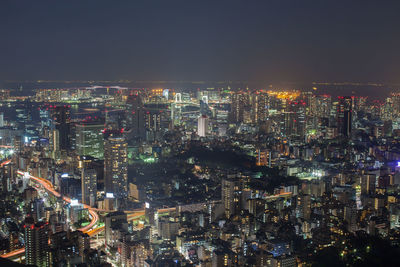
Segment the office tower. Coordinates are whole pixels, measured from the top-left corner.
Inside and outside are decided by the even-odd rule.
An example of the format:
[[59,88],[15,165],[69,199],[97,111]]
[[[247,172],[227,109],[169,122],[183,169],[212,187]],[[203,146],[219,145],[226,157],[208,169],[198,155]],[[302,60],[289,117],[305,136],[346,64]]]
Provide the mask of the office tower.
[[[203,100],[200,100],[200,115],[204,115],[211,116],[212,114],[211,110],[208,104],[208,99],[206,102],[205,99],[201,99]],[[205,97],[204,95],[203,98]]]
[[245,92],[240,91],[232,94],[231,112],[230,117],[231,115],[231,121],[236,123],[243,122],[245,118],[245,109],[248,105],[249,101],[249,94]]
[[127,125],[128,129],[132,134],[135,137],[144,138],[145,136],[145,127],[143,103],[141,96],[138,94],[130,94],[126,102],[128,111],[127,116]]
[[162,111],[158,109],[146,109],[144,113],[144,118],[146,133],[146,140],[152,140],[159,136],[160,131],[161,133],[162,126],[161,128],[162,115]]
[[398,117],[400,117],[400,93],[392,93],[391,96],[391,101],[393,105],[393,116],[397,118]]
[[62,105],[64,106],[56,106],[52,109],[52,113],[51,115],[55,125],[55,127],[59,132],[59,145],[61,150],[66,150],[71,148],[70,143],[71,128],[70,121],[71,121],[70,114],[70,106]]
[[376,175],[372,173],[370,174],[365,174],[361,176],[361,183],[360,181],[361,189],[361,193],[364,194],[372,194],[375,192],[376,182]]
[[126,110],[113,110],[109,111],[106,111],[106,119],[105,124],[106,128],[117,130],[126,129],[127,127],[127,115],[130,116],[129,112]]
[[103,159],[104,155],[104,145],[103,134],[102,132],[104,128],[104,124],[100,122],[84,122],[76,125],[76,150],[79,156],[91,156],[95,158]]
[[352,97],[347,96],[345,97],[339,97],[339,100],[337,108],[337,122],[338,134],[343,136],[346,137],[350,137],[352,129],[352,117],[353,101]]
[[252,98],[252,105],[253,117],[252,121],[255,123],[258,123],[266,121],[268,117],[268,112],[269,108],[268,101],[268,94],[266,93],[260,92],[256,92],[254,96]]
[[104,155],[105,177],[105,187],[106,193],[113,193],[117,197],[122,197],[127,196],[128,189],[127,178],[127,144],[124,137],[110,137],[105,140],[104,149]]
[[33,217],[28,217],[25,221],[24,229],[25,247],[25,258],[26,264],[31,265],[35,265],[38,267],[45,267],[50,266],[48,246],[48,223],[43,222],[35,223]]
[[152,249],[151,251],[149,244],[149,242],[137,241],[133,241],[127,240],[123,238],[120,243],[119,248],[121,250],[121,254],[120,261],[123,267],[124,266],[147,266],[145,262],[151,254]]
[[51,156],[53,159],[57,159],[59,157],[60,153],[60,137],[59,130],[55,129],[54,129],[50,131],[49,137],[49,144],[51,155]]
[[82,171],[81,175],[82,195],[82,203],[87,205],[94,206],[96,202],[97,190],[97,174],[96,170],[83,168]]
[[208,133],[208,117],[205,115],[201,115],[198,119],[198,128],[197,132],[200,137],[205,137]]
[[208,109],[209,109],[208,104],[208,96],[206,95],[201,95],[199,100],[200,106],[200,115],[207,115]]
[[[393,108],[392,98],[386,98],[386,100],[383,106],[382,110],[381,119],[385,121],[391,121],[393,118],[393,113],[394,115]],[[358,102],[355,103],[355,108],[358,106],[356,105]],[[356,113],[358,110],[356,109]]]
[[33,200],[28,204],[26,213],[28,214],[37,222],[41,220],[44,216],[45,215],[44,210],[45,208],[43,199],[38,198]]
[[81,256],[82,260],[82,262],[86,262],[85,261],[87,257],[87,253],[90,248],[90,237],[88,234],[84,233],[80,233],[78,237],[78,243],[79,255]]
[[311,196],[307,194],[302,194],[304,195],[299,195],[297,198],[297,208],[298,216],[296,216],[305,220],[309,220],[311,215]]
[[347,229],[351,232],[355,232],[357,229],[357,208],[355,203],[348,203],[344,208],[344,221],[348,222],[347,223]]
[[225,212],[226,217],[229,218],[238,211],[239,211],[240,207],[241,195],[242,191],[241,190],[241,184],[239,179],[235,179],[225,178],[222,181],[221,190],[222,188],[222,202],[224,206]]
[[32,120],[32,111],[33,109],[32,104],[29,100],[25,100],[22,104],[24,104],[21,106],[17,106],[15,109],[16,120],[18,129],[21,130],[26,130],[31,127],[33,127]]
[[297,137],[301,140],[304,138],[306,129],[306,103],[300,100],[300,101],[289,102],[287,106],[283,116],[284,122],[284,126],[283,133],[288,137]]
[[316,101],[316,111],[313,115],[317,116],[321,118],[329,118],[332,104],[331,96],[329,95],[317,95],[316,98],[315,103]]
[[121,232],[127,231],[128,225],[127,218],[127,214],[123,212],[117,211],[119,212],[113,212],[106,215],[104,220],[105,224],[105,243],[106,247],[117,247],[119,240],[117,240],[121,237],[117,235]]
[[309,91],[305,91],[307,92],[302,92],[300,97],[306,104],[306,115],[309,116],[313,116],[317,115],[317,99],[315,95],[311,92]]
[[[354,111],[357,112],[362,111],[366,111],[367,105],[367,101],[368,97],[356,96],[357,97],[352,97],[353,99],[353,103]],[[387,98],[388,102],[389,105],[390,103],[390,107],[392,107],[391,98]],[[390,110],[391,112],[393,111],[391,110]]]
[[40,120],[41,122],[41,126],[42,130],[46,127],[50,128],[52,123],[52,120],[48,108],[44,108],[40,108],[39,113]]
[[258,198],[254,198],[252,199],[248,199],[247,202],[247,208],[249,212],[250,213],[257,217],[259,214],[265,212],[265,200]]
[[157,222],[158,228],[158,233],[160,237],[164,240],[174,240],[176,236],[178,233],[180,225],[178,218],[167,217],[163,217],[158,219],[158,224]]

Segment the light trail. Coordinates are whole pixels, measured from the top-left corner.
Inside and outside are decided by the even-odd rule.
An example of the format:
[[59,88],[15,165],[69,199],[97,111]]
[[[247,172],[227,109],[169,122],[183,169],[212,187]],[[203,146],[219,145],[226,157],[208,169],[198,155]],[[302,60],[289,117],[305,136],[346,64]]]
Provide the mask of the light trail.
[[[42,185],[46,190],[52,194],[57,197],[61,197],[61,194],[57,191],[54,188],[51,182],[43,178],[30,175],[29,176],[30,178],[36,181]],[[80,231],[85,232],[92,228],[97,222],[99,218],[98,213],[94,210],[98,210],[88,206],[90,205],[83,204],[84,208],[88,209],[91,217],[91,222],[86,226],[79,229]],[[71,203],[71,198],[70,198],[66,196],[62,196],[62,198],[65,202],[70,203]],[[18,174],[23,175],[25,175],[25,173],[21,171],[18,171]]]
[[3,162],[0,164],[1,168],[2,167],[10,163],[11,161],[12,160],[8,160]]
[[21,248],[21,249],[14,250],[8,253],[1,255],[2,258],[8,258],[21,255],[21,254],[25,253],[25,248]]
[[[133,213],[127,215],[127,220],[129,221],[137,219],[139,217],[143,216],[145,213],[145,211],[141,210],[142,211],[137,211]],[[101,227],[96,228],[86,232],[89,236],[92,236],[97,234],[105,230],[105,226],[101,226]]]
[[[43,178],[37,177],[30,175],[28,177],[36,181],[42,185],[46,190],[52,194],[57,197],[61,197],[61,194],[55,190],[51,182]],[[78,230],[83,232],[86,233],[98,222],[99,218],[99,217],[97,213],[94,209],[89,206],[84,204],[83,206],[89,210],[89,213],[91,217],[91,222],[86,226],[79,229]],[[3,258],[8,258],[12,257],[17,256],[24,253],[25,252],[25,248],[21,248],[2,255],[0,256]],[[69,197],[63,196],[62,198],[65,202],[70,203],[71,203],[71,199]],[[1,166],[5,166],[4,165],[9,163],[10,161],[6,162],[1,163]],[[25,173],[21,171],[16,172],[21,175],[25,175]]]
[[[78,230],[88,234],[90,237],[104,231],[105,227],[103,226],[92,229],[92,227],[99,221],[99,216],[96,211],[108,212],[104,210],[93,208],[83,203],[84,208],[88,209],[91,217],[91,222],[86,226],[79,229]],[[49,181],[45,179],[40,177],[36,177],[29,174],[29,178],[41,184],[46,190],[52,194],[57,197],[61,197],[61,195],[58,191],[55,190],[53,184]],[[127,214],[127,219],[128,221],[136,219],[141,216],[145,214],[145,209],[136,209],[138,210],[125,211]],[[12,257],[19,256],[25,252],[25,248],[21,248],[2,255],[0,257],[4,258],[8,258]],[[165,208],[157,210],[158,212],[162,213],[176,210],[176,208]],[[62,195],[63,200],[68,203],[71,203],[71,198]],[[11,160],[3,162],[0,166],[3,166],[11,162]],[[21,171],[16,172],[20,175],[25,175],[25,173]]]

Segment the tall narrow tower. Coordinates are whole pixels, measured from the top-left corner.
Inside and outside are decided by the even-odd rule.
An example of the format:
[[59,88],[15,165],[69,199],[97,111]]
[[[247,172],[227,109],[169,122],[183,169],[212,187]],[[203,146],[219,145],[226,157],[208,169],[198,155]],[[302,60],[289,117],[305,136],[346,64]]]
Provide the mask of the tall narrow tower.
[[353,101],[352,97],[346,96],[344,97],[340,96],[339,99],[337,114],[337,122],[338,134],[343,136],[348,138],[351,134],[352,128],[352,115]]
[[25,240],[25,254],[26,264],[31,265],[35,265],[39,267],[45,267],[50,266],[48,255],[48,224],[43,222],[35,223],[33,217],[28,217],[25,221],[24,230],[25,230],[24,234]]
[[127,195],[128,187],[128,173],[127,150],[127,143],[124,137],[112,137],[112,136],[105,140],[104,149],[104,155],[105,177],[105,187],[106,193],[113,193],[117,197],[124,197]]

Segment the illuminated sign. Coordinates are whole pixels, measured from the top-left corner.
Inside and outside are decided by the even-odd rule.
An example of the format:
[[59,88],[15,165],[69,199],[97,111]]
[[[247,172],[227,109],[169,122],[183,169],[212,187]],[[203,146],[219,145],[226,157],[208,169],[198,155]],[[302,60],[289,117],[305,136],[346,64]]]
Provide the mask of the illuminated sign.
[[75,206],[80,204],[79,203],[77,199],[71,199],[71,206]]

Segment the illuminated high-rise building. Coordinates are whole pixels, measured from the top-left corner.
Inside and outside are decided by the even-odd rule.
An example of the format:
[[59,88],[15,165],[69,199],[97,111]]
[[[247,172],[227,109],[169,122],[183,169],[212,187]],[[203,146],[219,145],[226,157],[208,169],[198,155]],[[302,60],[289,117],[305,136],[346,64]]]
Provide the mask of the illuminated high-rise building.
[[117,197],[122,197],[127,196],[128,188],[128,178],[127,147],[127,143],[124,137],[112,137],[112,136],[105,140],[104,149],[105,183],[105,187],[106,193],[113,193]]
[[97,171],[93,169],[84,169],[86,168],[82,169],[81,177],[82,193],[82,203],[87,205],[94,206],[95,204],[97,192]]
[[306,115],[309,116],[313,116],[317,114],[316,97],[313,93],[309,91],[305,91],[300,94],[300,98],[306,103]]
[[198,119],[198,127],[197,132],[200,137],[205,137],[208,133],[208,117],[205,115],[201,115]]
[[52,110],[52,111],[51,115],[55,125],[55,127],[59,132],[59,146],[61,150],[66,150],[71,148],[70,140],[71,128],[70,121],[71,123],[70,112],[70,106],[62,105],[64,106],[55,106]]
[[252,119],[254,123],[259,123],[267,120],[268,116],[269,105],[268,104],[268,94],[263,92],[256,92],[252,97],[252,103],[253,119]]
[[240,206],[241,194],[242,193],[241,188],[241,184],[239,179],[235,179],[225,178],[227,179],[222,179],[221,190],[222,188],[221,196],[222,194],[222,202],[224,206],[225,211],[225,215],[228,219],[232,215],[239,211]]
[[392,93],[391,96],[391,101],[393,105],[393,116],[396,117],[400,117],[400,94],[398,93]]
[[304,138],[306,127],[306,103],[303,101],[294,101],[288,103],[286,110],[283,115],[284,119],[284,127],[283,131],[287,137],[297,137],[302,140]]
[[329,95],[318,95],[315,100],[316,104],[315,103],[316,106],[315,113],[312,113],[312,115],[317,116],[321,118],[329,118],[332,104],[331,96]]
[[59,130],[55,129],[54,129],[50,131],[49,138],[49,142],[51,154],[51,156],[53,159],[57,159],[59,157],[60,147],[60,137]]
[[105,216],[104,220],[105,226],[105,243],[106,247],[112,247],[116,248],[117,247],[119,243],[118,237],[118,232],[123,231],[127,231],[128,225],[127,218],[127,214],[123,212],[119,211],[115,212],[109,213]]
[[247,105],[249,101],[249,96],[247,93],[240,91],[241,92],[236,92],[232,94],[231,111],[230,115],[231,117],[231,121],[236,123],[241,122],[243,122],[245,114],[245,108]]
[[307,194],[302,194],[297,197],[297,207],[298,217],[307,220],[309,220],[311,215],[311,196]]
[[139,137],[144,138],[145,134],[145,128],[144,113],[142,97],[138,94],[130,94],[126,102],[128,110],[127,117],[127,121],[128,131],[135,137]]
[[104,124],[100,122],[87,122],[81,123],[76,125],[76,150],[79,156],[91,156],[96,158],[103,159],[104,155],[104,147],[103,134],[102,132],[104,128]]
[[361,191],[362,194],[372,194],[375,192],[376,182],[376,175],[373,173],[368,173],[370,174],[365,174],[360,177],[360,181]]
[[144,112],[145,120],[145,125],[146,131],[159,132],[161,129],[161,111],[156,109],[146,109],[145,114]]
[[49,254],[48,245],[48,223],[43,222],[35,223],[33,217],[28,217],[25,221],[24,229],[25,249],[25,258],[26,264],[30,265],[34,265],[40,267],[45,267],[50,266]]
[[353,98],[351,97],[345,96],[347,97],[339,97],[339,101],[338,103],[336,117],[337,115],[337,122],[338,134],[343,136],[348,138],[351,134],[352,128],[352,116],[353,102]]
[[15,172],[13,164],[6,164],[0,167],[0,178],[1,182],[0,186],[2,191],[5,192],[11,192],[12,190],[12,185],[15,181],[14,180],[14,172]]
[[4,113],[2,112],[0,112],[0,127],[4,127]]

